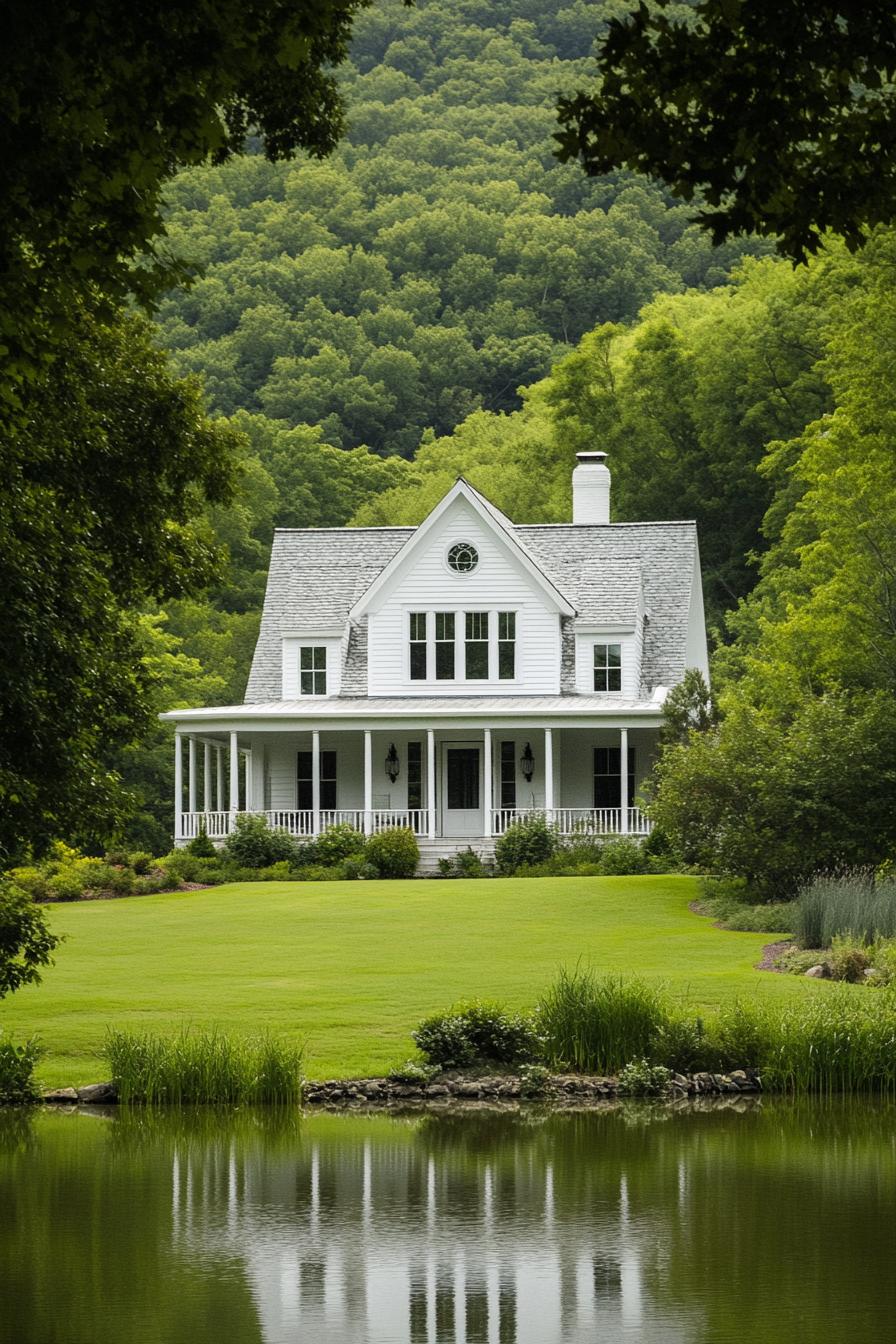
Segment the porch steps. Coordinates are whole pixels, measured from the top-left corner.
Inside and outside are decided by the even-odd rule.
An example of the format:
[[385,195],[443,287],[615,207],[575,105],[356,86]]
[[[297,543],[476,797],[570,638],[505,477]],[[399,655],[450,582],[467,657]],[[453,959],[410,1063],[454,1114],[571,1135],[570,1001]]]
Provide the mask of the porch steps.
[[489,867],[494,861],[495,842],[493,838],[470,837],[472,838],[440,839],[432,841],[422,838],[418,839],[420,858],[417,872],[421,876],[432,876],[438,874],[438,863],[440,858],[452,858],[459,852],[471,848]]

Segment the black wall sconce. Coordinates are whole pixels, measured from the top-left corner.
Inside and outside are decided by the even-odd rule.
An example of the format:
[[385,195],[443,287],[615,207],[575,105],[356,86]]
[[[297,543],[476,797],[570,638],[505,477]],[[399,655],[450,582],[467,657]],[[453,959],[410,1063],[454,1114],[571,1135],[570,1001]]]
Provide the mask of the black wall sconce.
[[522,773],[527,783],[531,781],[534,773],[535,765],[535,760],[529,743],[527,741],[519,762]]
[[398,777],[400,772],[400,763],[396,748],[394,743],[391,743],[385,761],[385,771],[390,781],[394,784]]

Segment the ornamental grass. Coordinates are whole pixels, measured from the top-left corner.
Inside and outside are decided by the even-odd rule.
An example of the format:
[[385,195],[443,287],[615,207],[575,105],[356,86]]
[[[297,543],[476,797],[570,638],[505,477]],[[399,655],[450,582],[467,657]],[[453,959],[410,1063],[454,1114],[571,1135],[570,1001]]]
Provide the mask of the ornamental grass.
[[878,939],[896,937],[896,877],[876,878],[872,870],[853,869],[836,873],[818,874],[801,889],[796,905],[794,933],[798,942],[803,948],[822,948],[831,946],[834,936],[846,934],[870,944]]
[[293,1104],[301,1101],[303,1048],[265,1035],[254,1038],[231,1037],[217,1030],[183,1030],[171,1037],[111,1029],[107,1034],[104,1052],[121,1102],[169,1105],[202,1104]]

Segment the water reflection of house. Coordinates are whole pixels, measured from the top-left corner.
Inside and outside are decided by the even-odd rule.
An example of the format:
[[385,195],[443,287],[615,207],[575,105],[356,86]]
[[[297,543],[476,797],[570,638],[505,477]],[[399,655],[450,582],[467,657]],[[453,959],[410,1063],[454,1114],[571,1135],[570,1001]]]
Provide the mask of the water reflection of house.
[[632,1337],[674,1343],[685,1336],[669,1321],[660,1321],[653,1304],[648,1322],[642,1305],[642,1246],[630,1216],[624,1175],[602,1198],[585,1200],[554,1192],[554,1167],[524,1149],[496,1161],[451,1159],[414,1146],[370,1140],[353,1150],[318,1142],[286,1160],[228,1152],[196,1160],[176,1152],[173,1161],[173,1211],[175,1247],[197,1257],[240,1259],[256,1302],[264,1344],[319,1340],[390,1344],[571,1344]]

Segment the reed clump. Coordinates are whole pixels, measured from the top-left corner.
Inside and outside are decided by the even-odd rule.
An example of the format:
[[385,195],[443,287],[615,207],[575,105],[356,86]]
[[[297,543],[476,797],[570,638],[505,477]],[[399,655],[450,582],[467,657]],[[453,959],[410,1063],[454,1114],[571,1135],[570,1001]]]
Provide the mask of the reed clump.
[[546,1062],[553,1067],[593,1073],[613,1073],[633,1060],[650,1055],[659,1032],[669,1021],[669,1010],[662,993],[639,979],[610,976],[599,977],[590,970],[578,968],[572,972],[562,968],[556,980],[541,998],[536,1011],[537,1030],[544,1040],[543,1049]]
[[834,937],[848,935],[870,944],[880,939],[896,937],[896,876],[876,877],[872,870],[854,869],[828,874],[818,874],[800,890],[796,904],[794,932],[797,941],[803,948],[824,948],[832,945]]
[[597,1074],[615,1074],[635,1060],[686,1072],[757,1069],[766,1090],[796,1094],[877,1093],[896,1096],[896,986],[870,988],[843,984],[808,987],[806,994],[785,1003],[736,1002],[722,1006],[716,1014],[699,1019],[671,1002],[663,992],[634,978],[600,977],[589,970],[561,971],[538,1005],[536,1020],[545,1063],[554,1068]]
[[231,1037],[214,1028],[209,1030],[184,1029],[172,1036],[109,1029],[104,1050],[121,1103],[143,1103],[152,1105],[219,1104],[291,1104],[302,1100],[302,1047],[264,1035],[254,1038]]

